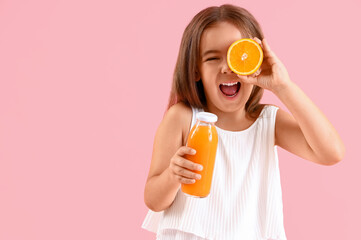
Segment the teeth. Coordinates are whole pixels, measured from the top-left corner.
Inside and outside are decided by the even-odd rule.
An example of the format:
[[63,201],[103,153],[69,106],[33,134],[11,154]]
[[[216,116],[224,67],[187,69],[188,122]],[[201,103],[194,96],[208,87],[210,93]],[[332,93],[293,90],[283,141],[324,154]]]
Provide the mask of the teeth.
[[232,86],[237,84],[239,82],[236,82],[232,83],[221,83],[221,85]]

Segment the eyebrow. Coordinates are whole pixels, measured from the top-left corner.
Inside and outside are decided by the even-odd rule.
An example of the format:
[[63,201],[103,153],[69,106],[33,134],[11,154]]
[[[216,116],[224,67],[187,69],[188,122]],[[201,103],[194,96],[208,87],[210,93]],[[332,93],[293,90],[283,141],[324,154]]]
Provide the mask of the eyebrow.
[[214,53],[220,53],[220,51],[218,50],[208,50],[204,53],[203,53],[202,57],[204,57],[209,54]]

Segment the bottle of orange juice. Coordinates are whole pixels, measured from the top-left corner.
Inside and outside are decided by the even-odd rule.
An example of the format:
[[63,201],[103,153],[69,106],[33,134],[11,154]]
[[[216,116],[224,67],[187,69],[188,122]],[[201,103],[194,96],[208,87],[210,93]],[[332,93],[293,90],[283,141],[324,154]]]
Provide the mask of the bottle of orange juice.
[[218,137],[216,129],[214,124],[218,119],[216,115],[208,112],[199,112],[196,116],[197,121],[191,130],[188,137],[187,142],[187,146],[192,148],[196,150],[196,155],[186,155],[186,160],[187,159],[203,166],[203,171],[193,171],[201,175],[201,179],[196,181],[194,184],[182,184],[181,186],[182,192],[188,195],[196,197],[205,197],[209,195],[212,181],[214,167],[217,148],[218,141]]

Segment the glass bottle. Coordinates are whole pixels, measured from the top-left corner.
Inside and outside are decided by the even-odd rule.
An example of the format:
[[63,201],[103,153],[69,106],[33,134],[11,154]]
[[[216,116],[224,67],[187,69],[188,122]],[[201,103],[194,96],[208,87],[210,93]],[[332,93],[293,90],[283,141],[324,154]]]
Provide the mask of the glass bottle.
[[196,150],[196,155],[186,155],[185,158],[198,164],[201,164],[204,168],[200,171],[193,171],[196,173],[201,175],[201,179],[197,180],[192,184],[182,184],[181,186],[182,192],[188,195],[196,197],[204,197],[208,196],[210,192],[213,175],[215,161],[218,142],[218,135],[215,127],[215,123],[218,119],[216,115],[208,112],[199,112],[196,116],[197,121],[191,130],[188,136],[187,142],[187,146],[192,148]]

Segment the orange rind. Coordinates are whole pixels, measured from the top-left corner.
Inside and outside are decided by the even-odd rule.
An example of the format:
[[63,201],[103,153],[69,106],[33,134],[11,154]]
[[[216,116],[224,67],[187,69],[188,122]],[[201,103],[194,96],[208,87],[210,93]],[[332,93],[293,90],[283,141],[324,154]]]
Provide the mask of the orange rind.
[[235,73],[239,75],[250,75],[256,72],[260,67],[263,61],[263,52],[262,48],[255,40],[247,38],[242,38],[232,43],[227,52],[227,63],[230,69]]

